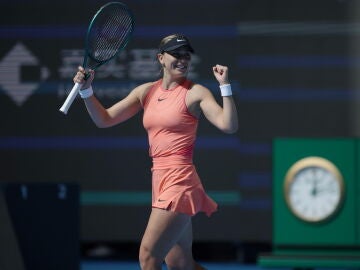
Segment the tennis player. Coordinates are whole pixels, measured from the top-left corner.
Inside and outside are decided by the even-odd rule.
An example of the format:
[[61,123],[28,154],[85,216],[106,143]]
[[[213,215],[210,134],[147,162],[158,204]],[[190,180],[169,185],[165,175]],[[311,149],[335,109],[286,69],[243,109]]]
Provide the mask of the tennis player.
[[106,110],[94,95],[91,84],[94,78],[94,72],[89,70],[90,76],[85,82],[84,77],[85,70],[80,66],[73,82],[83,84],[80,94],[84,101],[89,114],[96,125],[101,128],[110,127],[125,121],[143,110],[143,124],[148,133],[149,147],[149,152],[153,162],[152,173],[152,211],[140,246],[139,257],[141,269],[146,270],[160,270],[164,261],[169,269],[178,269],[190,270],[205,269],[194,261],[192,253],[192,226],[191,217],[199,212],[203,212],[209,216],[217,209],[217,205],[205,192],[192,160],[199,118],[201,113],[216,127],[222,131],[230,134],[236,132],[238,128],[237,110],[232,95],[231,86],[228,79],[228,67],[216,64],[212,69],[213,73],[220,86],[220,93],[222,97],[222,106],[218,104],[210,90],[187,79],[193,50],[188,38],[182,35],[176,34],[165,37],[160,43],[157,58],[162,68],[162,78],[157,81],[143,84],[133,89],[129,95]]

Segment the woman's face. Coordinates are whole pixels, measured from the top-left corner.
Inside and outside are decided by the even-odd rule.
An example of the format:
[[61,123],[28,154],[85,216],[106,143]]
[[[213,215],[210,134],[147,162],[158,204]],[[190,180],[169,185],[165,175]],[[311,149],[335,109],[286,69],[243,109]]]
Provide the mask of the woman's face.
[[189,70],[190,66],[191,58],[191,54],[188,50],[180,48],[175,50],[159,54],[159,60],[164,70],[164,72],[167,72],[175,76],[186,76]]

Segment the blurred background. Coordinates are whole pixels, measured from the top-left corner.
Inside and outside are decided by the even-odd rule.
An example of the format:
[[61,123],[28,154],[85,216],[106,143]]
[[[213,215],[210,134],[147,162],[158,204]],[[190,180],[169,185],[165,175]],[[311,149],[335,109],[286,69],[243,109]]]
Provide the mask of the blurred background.
[[[163,37],[175,33],[182,33],[189,37],[195,50],[189,77],[196,82],[205,85],[219,98],[219,89],[211,70],[213,64],[229,65],[231,82],[239,114],[239,131],[233,135],[223,134],[204,119],[200,123],[194,161],[206,190],[219,205],[219,211],[210,218],[200,214],[194,218],[194,253],[199,258],[207,260],[236,260],[253,263],[258,253],[271,250],[272,240],[272,143],[275,137],[355,137],[359,135],[359,80],[357,75],[360,62],[358,45],[360,29],[358,1],[344,0],[222,0],[177,1],[171,0],[123,0],[133,11],[136,22],[135,32],[124,52],[97,72],[94,86],[96,94],[106,107],[127,95],[136,85],[158,79],[159,69],[155,59],[158,44]],[[79,185],[79,236],[81,256],[86,257],[107,255],[115,258],[136,259],[138,246],[150,211],[151,194],[150,161],[146,134],[141,121],[141,114],[127,122],[109,129],[99,129],[92,123],[81,100],[77,99],[66,117],[58,111],[73,84],[72,78],[77,68],[82,62],[83,45],[87,27],[96,9],[109,1],[97,0],[59,1],[31,0],[2,0],[0,6],[0,110],[1,114],[0,143],[1,183],[35,183]]]

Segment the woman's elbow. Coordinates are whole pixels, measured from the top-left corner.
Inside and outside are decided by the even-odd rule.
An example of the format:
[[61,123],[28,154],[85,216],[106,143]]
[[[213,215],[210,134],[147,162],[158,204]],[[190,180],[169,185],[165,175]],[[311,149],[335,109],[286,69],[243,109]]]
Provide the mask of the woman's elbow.
[[108,121],[94,121],[94,125],[95,124],[97,128],[107,128],[112,126],[112,124]]
[[107,126],[103,124],[95,123],[95,124],[97,128],[102,128],[100,129],[104,128],[107,128]]
[[238,125],[233,125],[222,129],[223,132],[227,134],[233,134],[237,132],[238,130]]
[[235,129],[230,129],[223,131],[227,134],[233,134],[237,132],[239,130],[236,128],[237,129],[233,128]]

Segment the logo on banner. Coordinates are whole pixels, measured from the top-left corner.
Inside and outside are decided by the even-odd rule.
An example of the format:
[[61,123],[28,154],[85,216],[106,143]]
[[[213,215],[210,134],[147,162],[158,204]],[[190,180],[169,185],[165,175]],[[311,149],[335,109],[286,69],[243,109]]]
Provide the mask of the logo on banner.
[[27,48],[22,43],[18,43],[0,60],[0,88],[20,107],[33,93],[39,86],[41,82],[49,77],[49,70],[45,67],[40,66],[38,58]]

